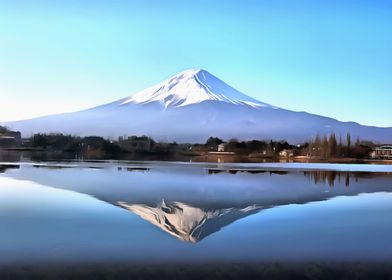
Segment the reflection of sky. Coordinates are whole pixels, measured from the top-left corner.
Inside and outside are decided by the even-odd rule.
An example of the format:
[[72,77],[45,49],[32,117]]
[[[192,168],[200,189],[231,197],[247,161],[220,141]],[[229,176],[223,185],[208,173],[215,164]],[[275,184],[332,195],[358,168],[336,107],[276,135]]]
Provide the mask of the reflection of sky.
[[[2,226],[0,233],[0,262],[38,261],[95,261],[172,262],[291,260],[386,260],[392,257],[391,239],[392,233],[392,197],[390,193],[375,193],[349,197],[337,197],[330,200],[299,205],[289,205],[266,209],[258,213],[239,220],[212,234],[196,244],[190,244],[177,240],[161,230],[128,211],[85,194],[56,187],[45,186],[34,182],[11,178],[17,173],[28,173],[27,168],[0,175],[0,222]],[[105,192],[112,193],[119,191],[116,185],[118,175],[123,180],[122,173],[105,170],[73,170],[73,176],[69,173],[59,174],[67,170],[50,170],[59,180],[72,179],[72,184],[77,184],[79,177],[83,182],[83,175],[90,173],[91,185],[95,188],[105,188]],[[219,202],[219,193],[227,203],[235,202],[233,196],[245,203],[251,198],[245,192],[243,200],[239,192],[230,192],[231,183],[227,188],[217,188],[214,193],[204,193],[205,197],[212,196]],[[274,186],[295,193],[298,186],[290,175],[276,175],[276,178],[287,178]],[[227,183],[239,175],[213,176],[204,175],[207,179],[221,180]],[[324,192],[305,178],[300,181],[307,188],[316,188],[318,192]],[[103,178],[99,174],[113,178],[113,185],[98,182]],[[38,177],[47,177],[50,173],[41,173],[42,169],[33,169]],[[371,180],[365,181],[372,190],[376,192]],[[268,180],[264,177],[248,175],[258,180]],[[139,186],[130,184],[125,187],[131,190]],[[250,193],[258,191],[256,185],[249,189]],[[162,184],[161,187],[170,191],[169,185]],[[124,174],[151,174],[145,173],[124,172]],[[203,189],[204,187],[190,184],[195,188]],[[210,201],[210,208],[218,205]],[[244,185],[248,184],[252,181],[243,180]],[[188,192],[191,187],[184,185]],[[137,176],[139,183],[142,177]],[[183,193],[178,197],[185,197]]]

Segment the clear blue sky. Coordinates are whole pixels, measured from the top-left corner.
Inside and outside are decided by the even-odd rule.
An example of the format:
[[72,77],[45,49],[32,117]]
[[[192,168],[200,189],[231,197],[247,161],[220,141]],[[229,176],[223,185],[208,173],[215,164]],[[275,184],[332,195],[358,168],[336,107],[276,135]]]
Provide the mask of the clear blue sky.
[[327,1],[269,1],[201,1],[87,1],[66,0],[62,1],[0,0],[0,120],[10,120],[65,111],[70,111],[97,105],[130,95],[188,68],[203,68],[245,93],[262,101],[284,108],[330,116],[345,121],[352,120],[366,124],[392,127],[392,1],[331,0]]

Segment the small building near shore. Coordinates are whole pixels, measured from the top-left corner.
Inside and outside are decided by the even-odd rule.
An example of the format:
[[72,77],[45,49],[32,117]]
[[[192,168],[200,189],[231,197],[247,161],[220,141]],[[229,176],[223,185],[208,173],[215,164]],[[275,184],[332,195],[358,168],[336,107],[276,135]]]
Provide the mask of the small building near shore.
[[294,155],[294,151],[290,149],[285,149],[281,151],[280,150],[279,155],[281,157],[293,157]]
[[375,148],[371,154],[371,157],[377,159],[391,159],[392,161],[392,145],[383,145],[385,146],[380,146]]
[[225,152],[226,147],[226,143],[222,143],[218,145],[217,150],[219,152]]

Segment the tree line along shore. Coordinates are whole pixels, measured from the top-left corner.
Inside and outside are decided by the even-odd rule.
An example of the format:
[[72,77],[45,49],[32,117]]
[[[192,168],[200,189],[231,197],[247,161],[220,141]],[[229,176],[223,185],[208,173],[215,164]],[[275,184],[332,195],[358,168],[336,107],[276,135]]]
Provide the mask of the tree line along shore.
[[22,139],[19,132],[13,132],[0,126],[0,148],[11,150],[22,150],[41,151],[57,153],[69,153],[74,154],[78,157],[110,157],[115,158],[125,154],[166,155],[178,154],[183,156],[232,157],[244,157],[255,160],[260,159],[278,159],[334,161],[372,160],[372,153],[377,146],[374,142],[358,139],[352,141],[350,133],[342,137],[338,137],[333,133],[322,136],[318,135],[306,142],[299,144],[291,144],[284,140],[279,141],[269,140],[257,140],[241,141],[237,139],[224,140],[217,137],[209,137],[205,143],[191,143],[159,142],[147,136],[140,136],[120,137],[116,139],[107,139],[97,136],[90,136],[84,137],[54,133],[49,134],[39,133],[27,138]]

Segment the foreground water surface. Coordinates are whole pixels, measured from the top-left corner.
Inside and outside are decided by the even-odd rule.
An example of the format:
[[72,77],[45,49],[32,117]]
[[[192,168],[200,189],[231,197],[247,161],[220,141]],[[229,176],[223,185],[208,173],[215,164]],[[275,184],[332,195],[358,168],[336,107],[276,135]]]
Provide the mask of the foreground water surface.
[[203,164],[152,162],[101,162],[48,163],[0,163],[0,265],[123,263],[141,264],[206,263],[310,262],[392,262],[392,171],[390,166],[363,165],[295,164]]

